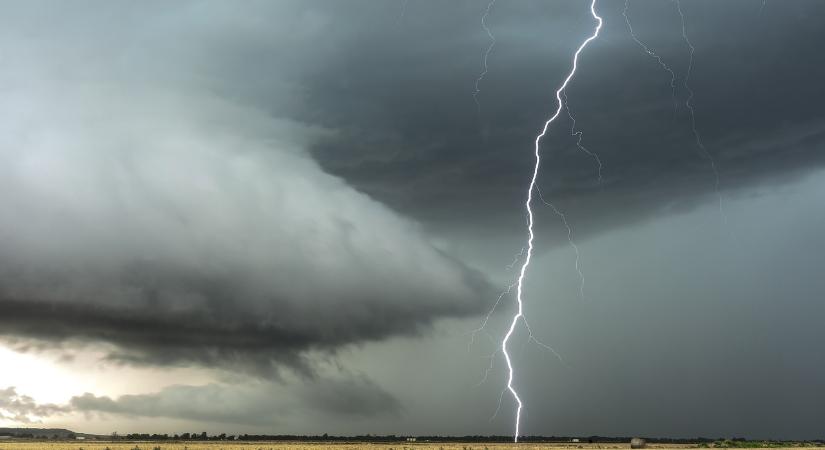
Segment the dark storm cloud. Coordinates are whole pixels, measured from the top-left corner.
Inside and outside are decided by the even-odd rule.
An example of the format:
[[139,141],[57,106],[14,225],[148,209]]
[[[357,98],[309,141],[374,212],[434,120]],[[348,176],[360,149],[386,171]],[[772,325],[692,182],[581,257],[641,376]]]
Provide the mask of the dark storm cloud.
[[305,414],[309,411],[329,417],[339,415],[368,417],[378,415],[397,415],[401,407],[394,397],[363,376],[353,376],[345,378],[319,380],[310,384],[293,386],[288,391],[275,384],[229,385],[212,384],[201,386],[169,386],[157,393],[121,396],[115,399],[105,396],[96,396],[89,393],[71,398],[70,407],[75,412],[111,414],[135,417],[161,417],[231,424],[271,426],[297,414]]
[[[569,68],[571,52],[593,27],[584,1],[497,2],[487,22],[498,39],[476,106],[471,96],[488,38],[478,23],[488,1],[411,0],[401,16],[401,2],[301,0],[230,2],[4,2],[0,16],[0,336],[18,348],[87,345],[105,349],[111,359],[134,364],[215,366],[270,377],[250,385],[172,386],[155,393],[114,398],[91,394],[74,398],[74,409],[95,413],[268,425],[281,419],[269,399],[300,409],[292,426],[314,433],[318,423],[358,434],[369,424],[330,420],[324,413],[364,417],[393,432],[401,403],[381,387],[392,382],[405,407],[419,407],[420,432],[486,428],[487,415],[458,417],[466,407],[452,396],[470,371],[449,348],[440,348],[423,377],[408,368],[417,343],[390,339],[422,332],[440,318],[475,316],[496,298],[484,278],[430,239],[422,227],[457,238],[444,244],[484,254],[509,254],[523,245],[523,201],[534,136],[553,107],[553,90]],[[751,431],[789,424],[766,411],[757,422],[746,412],[760,409],[758,384],[769,392],[777,411],[792,411],[794,398],[806,405],[795,434],[816,432],[817,398],[797,386],[818,387],[822,352],[800,369],[796,358],[781,366],[808,384],[771,385],[756,353],[739,360],[730,336],[743,347],[751,320],[770,326],[775,298],[818,305],[820,285],[802,286],[795,277],[821,266],[821,252],[809,245],[823,226],[794,209],[791,224],[817,225],[808,235],[763,219],[770,205],[758,204],[745,222],[762,231],[747,242],[756,249],[778,232],[817,252],[800,268],[775,262],[771,252],[748,255],[726,250],[671,246],[706,222],[689,223],[657,241],[644,236],[603,255],[583,246],[582,260],[593,302],[578,302],[611,322],[606,327],[580,310],[557,315],[558,298],[578,298],[578,279],[571,295],[530,292],[529,304],[548,308],[541,316],[586,334],[563,350],[599,376],[575,376],[566,410],[538,371],[523,370],[534,428],[552,435],[557,424],[584,433],[634,429],[642,432],[729,431],[733,423]],[[674,116],[668,75],[629,38],[621,13],[624,2],[602,0],[596,5],[606,21],[602,36],[589,46],[567,94],[585,145],[604,161],[604,183],[597,183],[595,162],[577,149],[564,114],[543,144],[542,193],[567,212],[577,238],[602,232],[609,245],[618,226],[715,202],[713,172],[693,142],[682,84],[688,59],[673,2],[630,0],[634,30],[679,73],[679,109]],[[822,2],[770,0],[760,16],[761,1],[682,1],[696,53],[692,82],[698,129],[719,166],[724,201],[762,194],[762,186],[793,181],[822,166],[825,120],[821,107],[825,69],[820,59]],[[714,254],[760,263],[746,274],[761,279],[752,292],[712,290],[695,275],[697,267],[715,274]],[[398,359],[379,384],[358,376],[330,378],[317,367],[329,356],[374,341],[359,362],[380,374],[385,356]],[[715,399],[698,383],[673,387],[655,364],[670,361],[692,373],[691,357],[707,346],[731,355],[702,359]],[[635,395],[651,385],[677,405],[687,397],[695,414],[664,422],[658,395],[647,394],[647,416],[627,413]],[[727,295],[748,311],[748,320],[732,331],[738,313],[728,305],[712,322],[712,339],[694,336]],[[815,351],[820,335],[797,331],[788,307],[784,343]],[[748,389],[729,395],[747,369],[721,378],[714,368],[739,364],[762,375]],[[735,421],[706,407],[718,400],[748,402]],[[298,369],[300,381],[278,384],[274,379],[283,365]],[[530,279],[556,286],[556,273],[533,266]],[[593,398],[609,398],[611,414],[593,419]],[[7,391],[6,403],[32,409],[31,402]],[[653,311],[661,315],[642,334],[635,329]],[[659,291],[632,290],[651,281],[664,283]],[[546,208],[538,224],[559,223]],[[501,414],[501,433],[510,432],[510,417]],[[549,233],[541,233],[539,250],[548,249]],[[816,308],[804,311],[806,320],[822,316]],[[640,259],[663,272],[638,269]],[[656,333],[675,322],[679,333]],[[668,279],[670,270],[685,277],[680,283]],[[706,420],[701,428],[690,425],[696,415]],[[777,343],[769,354],[783,356]],[[760,308],[751,306],[758,291]]]
[[[310,351],[333,352],[347,345],[418,333],[439,318],[476,315],[492,292],[483,276],[436,247],[416,225],[321,170],[304,149],[313,141],[335,131],[272,116],[230,94],[228,87],[240,82],[217,69],[240,55],[231,33],[243,28],[242,44],[255,48],[278,36],[254,32],[271,28],[250,9],[208,3],[87,5],[43,10],[38,2],[6,5],[1,44],[5,60],[0,82],[5,88],[0,106],[0,306],[0,336],[12,341],[114,343],[110,358],[138,364],[197,364],[238,368],[270,376],[281,363],[309,372],[312,366],[301,356]],[[313,33],[326,19],[287,5],[279,12],[298,14],[306,19],[274,33]],[[289,75],[271,74],[274,96],[286,104],[291,99],[276,87],[290,84]]]
[[[313,373],[312,363],[302,355],[309,350],[332,352],[345,345],[384,339],[391,336],[417,334],[437,318],[462,316],[476,312],[475,303],[461,304],[460,300],[440,296],[433,305],[408,296],[402,304],[392,305],[401,297],[363,298],[347,299],[349,307],[332,306],[314,309],[293,305],[291,298],[266,298],[257,305],[243,305],[248,300],[240,285],[215,286],[215,280],[205,279],[202,286],[179,286],[148,284],[121,285],[118,289],[150,290],[152,295],[132,297],[123,305],[107,305],[110,298],[42,300],[34,299],[0,299],[2,334],[7,337],[36,339],[41,341],[86,343],[105,342],[116,345],[116,349],[109,351],[108,359],[131,364],[170,365],[192,364],[246,371],[267,377],[277,375],[277,363],[286,364],[309,375]],[[202,299],[203,303],[179,310],[169,303],[177,296]],[[185,276],[168,272],[164,275],[174,282],[186,282]],[[480,279],[466,281],[483,292],[490,293]],[[163,303],[158,303],[158,296],[168,297]],[[18,343],[19,348],[26,349],[29,345]]]
[[[479,96],[482,111],[478,116],[470,94],[487,40],[478,22],[485,3],[412,2],[402,21],[378,20],[379,12],[362,7],[339,13],[342,21],[370,20],[375,25],[352,38],[308,79],[308,109],[322,122],[346,130],[314,148],[321,165],[396,208],[431,223],[454,227],[467,221],[519,230],[525,181],[532,164],[532,139],[554,106],[553,91],[569,67],[572,50],[593,28],[584,2],[516,2],[496,4],[487,22],[498,39]],[[583,144],[602,158],[604,183],[597,184],[595,162],[576,148],[565,114],[543,143],[544,164],[539,181],[545,194],[574,215],[578,235],[603,231],[628,222],[677,209],[683,210],[715,199],[713,170],[694,143],[685,104],[688,94],[683,84],[688,62],[688,48],[682,40],[679,17],[672,2],[631,0],[629,12],[637,34],[677,72],[679,110],[674,117],[668,75],[630,39],[622,14],[624,2],[599,2],[596,7],[605,19],[603,34],[582,54],[580,70],[569,89],[570,106],[584,135]],[[760,16],[760,3],[752,1],[695,1],[682,4],[696,56],[691,79],[698,130],[720,169],[723,195],[756,183],[791,179],[822,165],[825,121],[820,108],[825,67],[816,56],[825,35],[818,19],[823,5],[815,1],[769,3]]]
[[[27,26],[53,27],[70,39],[82,39],[84,44],[102,34],[112,38],[90,47],[111,59],[87,68],[71,67],[81,75],[102,65],[108,75],[136,83],[171,84],[183,81],[264,111],[336,130],[308,143],[321,166],[396,210],[436,227],[453,230],[471,220],[476,230],[521,231],[525,176],[530,172],[532,139],[553,106],[553,89],[569,67],[571,51],[594,26],[584,3],[533,1],[496,4],[488,21],[497,40],[480,93],[481,111],[478,115],[471,94],[488,38],[478,23],[487,2],[442,2],[410,1],[402,16],[395,2],[250,2],[240,6],[217,3],[150,3],[144,7],[67,8],[54,15],[18,14],[9,25],[12,30]],[[570,105],[584,134],[583,143],[604,161],[604,183],[597,184],[595,163],[575,147],[565,115],[543,144],[544,164],[539,180],[544,194],[570,213],[580,237],[670,211],[684,210],[715,199],[713,171],[694,144],[684,103],[688,95],[682,84],[689,59],[673,2],[631,0],[629,13],[638,36],[665,58],[678,74],[679,112],[673,116],[668,75],[630,39],[621,13],[625,2],[599,2],[596,6],[606,21],[602,36],[582,55],[581,70],[569,89]],[[720,169],[723,195],[736,195],[736,190],[756,183],[791,180],[821,164],[825,121],[818,107],[825,68],[815,57],[823,32],[816,18],[821,4],[802,0],[769,5],[760,13],[760,2],[742,0],[729,2],[695,1],[682,5],[697,54],[691,79],[699,131]]]

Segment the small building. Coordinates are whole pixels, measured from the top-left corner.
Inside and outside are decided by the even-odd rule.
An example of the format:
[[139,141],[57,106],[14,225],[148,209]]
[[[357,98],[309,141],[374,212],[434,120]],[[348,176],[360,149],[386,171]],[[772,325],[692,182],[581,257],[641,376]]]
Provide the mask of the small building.
[[630,444],[631,449],[642,449],[646,447],[646,443],[645,439],[639,438],[632,438]]
[[406,440],[408,442],[416,442],[417,440],[417,438],[415,437],[407,437]]
[[580,441],[580,439],[578,438],[572,438],[571,441],[573,443],[579,443]]

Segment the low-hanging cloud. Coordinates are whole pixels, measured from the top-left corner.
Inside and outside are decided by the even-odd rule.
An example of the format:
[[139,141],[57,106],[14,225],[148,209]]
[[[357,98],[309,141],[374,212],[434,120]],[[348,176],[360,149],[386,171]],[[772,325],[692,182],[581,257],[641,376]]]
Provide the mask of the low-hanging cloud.
[[193,82],[138,83],[104,70],[83,69],[89,73],[64,75],[48,56],[53,49],[38,42],[24,41],[32,53],[10,52],[18,65],[1,77],[7,89],[0,104],[0,305],[0,336],[34,341],[107,343],[112,359],[141,364],[179,364],[230,365],[270,376],[274,362],[308,370],[307,351],[333,352],[346,345],[418,332],[439,318],[477,314],[491,295],[485,278],[432,245],[419,227],[320,169],[303,149],[320,134],[333,132],[276,118],[217,94]]
[[400,413],[401,407],[397,399],[366,377],[359,375],[339,376],[291,385],[287,390],[281,384],[265,382],[240,385],[231,385],[216,383],[198,386],[180,385],[168,386],[157,392],[147,394],[125,395],[115,398],[88,393],[73,397],[66,407],[75,413],[143,417],[161,417],[217,423],[251,425],[270,425],[283,422],[302,414],[318,414],[327,416],[368,417],[387,414],[396,415]]
[[68,413],[71,408],[66,406],[51,404],[42,404],[38,403],[30,396],[18,393],[15,387],[8,387],[4,389],[0,389],[0,420],[8,420],[20,423],[27,424],[38,423],[41,418]]

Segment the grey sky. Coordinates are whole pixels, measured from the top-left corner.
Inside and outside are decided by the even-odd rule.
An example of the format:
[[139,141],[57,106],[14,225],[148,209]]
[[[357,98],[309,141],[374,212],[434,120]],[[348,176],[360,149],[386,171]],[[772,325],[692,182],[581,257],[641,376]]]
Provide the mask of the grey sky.
[[[524,199],[534,136],[554,105],[553,92],[569,68],[571,53],[593,26],[584,1],[497,2],[487,21],[497,40],[476,106],[471,95],[488,39],[480,24],[485,1],[410,0],[401,15],[402,2],[304,0],[271,2],[7,2],[0,5],[0,335],[5,347],[62,360],[99,354],[101,371],[193,369],[210,382],[180,377],[161,383],[137,383],[134,392],[76,392],[60,406],[23,397],[37,392],[0,391],[0,415],[39,418],[92,431],[175,431],[176,426],[240,432],[508,434],[513,408],[507,396],[492,422],[504,380],[499,354],[486,382],[477,387],[513,306],[508,295],[468,351],[469,337],[514,274],[505,267],[524,244]],[[787,438],[819,438],[824,374],[821,286],[824,137],[821,1],[757,1],[683,0],[688,34],[697,51],[690,80],[699,133],[719,168],[723,215],[718,210],[713,171],[695,144],[685,103],[688,54],[673,2],[630,0],[634,31],[678,73],[677,110],[673,111],[669,76],[629,38],[622,13],[624,1],[603,0],[596,5],[605,22],[603,33],[584,53],[567,97],[585,144],[604,164],[601,184],[593,160],[578,149],[565,114],[542,143],[541,193],[566,213],[579,247],[585,286],[582,299],[566,231],[553,211],[537,205],[537,261],[528,274],[527,306],[533,331],[562,355],[563,362],[536,345],[514,346],[526,402],[525,434],[739,435]]]

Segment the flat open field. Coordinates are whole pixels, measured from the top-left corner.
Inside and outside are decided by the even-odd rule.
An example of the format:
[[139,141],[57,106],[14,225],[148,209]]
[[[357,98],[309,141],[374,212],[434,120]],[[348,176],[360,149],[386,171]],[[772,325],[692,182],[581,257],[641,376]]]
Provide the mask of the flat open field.
[[[324,449],[343,450],[502,450],[520,449],[527,450],[552,449],[628,449],[630,444],[535,444],[531,443],[509,444],[493,443],[489,444],[479,443],[394,443],[390,444],[374,443],[282,443],[260,442],[118,442],[17,442],[0,442],[0,450],[107,450],[154,450],[158,449],[163,450],[319,450]],[[697,448],[691,445],[651,444],[646,448],[663,449]],[[787,447],[797,450],[814,449],[818,447]]]
[[[507,450],[515,449],[526,450],[552,449],[556,450],[567,449],[630,449],[629,444],[568,444],[564,443],[552,444],[518,443],[520,444],[484,443],[333,443],[311,443],[251,442],[140,442],[132,441],[110,442],[95,442],[70,441],[66,442],[0,442],[0,450],[80,450],[137,450],[154,450],[158,448],[162,450],[320,450],[324,449],[341,450]],[[648,448],[660,448],[675,449],[696,447],[688,445],[666,445],[648,445]],[[800,450],[800,446],[794,449]]]

